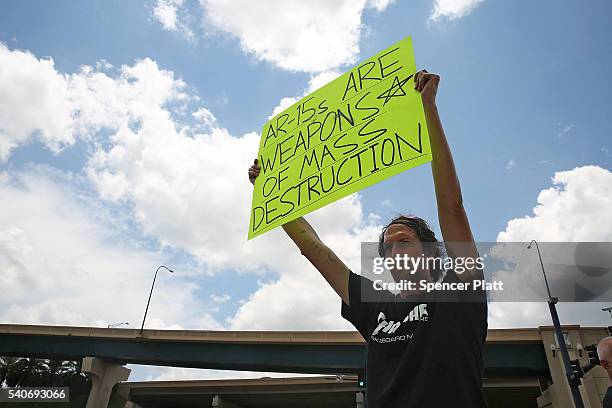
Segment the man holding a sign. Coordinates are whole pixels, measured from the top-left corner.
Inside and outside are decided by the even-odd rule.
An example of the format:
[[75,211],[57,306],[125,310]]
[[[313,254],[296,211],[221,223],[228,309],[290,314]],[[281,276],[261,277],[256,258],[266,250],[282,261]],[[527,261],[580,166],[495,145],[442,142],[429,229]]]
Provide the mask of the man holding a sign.
[[[371,281],[352,272],[321,239],[302,215],[307,212],[301,204],[319,207],[316,200],[328,202],[324,193],[337,199],[353,189],[325,190],[324,186],[352,181],[362,187],[377,181],[367,180],[369,175],[387,172],[386,177],[414,166],[410,161],[425,162],[431,159],[440,227],[449,257],[454,259],[478,256],[468,219],[463,205],[461,192],[452,157],[439,117],[435,100],[440,77],[423,70],[411,76],[400,68],[412,68],[401,57],[389,58],[408,41],[395,46],[361,65],[339,78],[345,95],[333,102],[333,106],[370,108],[376,117],[361,117],[339,132],[327,131],[323,120],[316,120],[316,108],[311,122],[312,132],[296,130],[299,126],[283,133],[283,126],[272,125],[270,133],[262,135],[260,151],[261,167],[257,159],[249,169],[249,179],[266,199],[254,206],[250,235],[263,225],[274,226],[275,218],[282,219],[282,227],[304,255],[318,270],[342,300],[341,314],[357,328],[368,344],[366,368],[366,399],[368,408],[407,407],[486,407],[481,380],[483,372],[482,353],[487,331],[487,306],[485,296],[474,302],[424,302],[418,293],[400,292],[401,302],[385,301],[366,301],[364,290],[373,291]],[[421,218],[401,216],[391,221],[382,231],[379,244],[381,256],[414,255],[425,252],[426,244],[437,242],[433,232]],[[449,270],[439,275],[427,270],[421,271],[428,282],[455,283],[472,283],[483,278],[482,271],[472,267],[460,273]],[[326,140],[347,138],[343,144],[357,144],[355,150],[335,151]],[[300,157],[282,142],[294,138],[304,143]],[[345,102],[352,92],[360,102],[374,94],[380,105]],[[357,162],[351,171],[342,171],[342,163],[348,167],[350,157]],[[278,123],[301,120],[289,114]],[[407,103],[401,107],[394,99],[397,95]],[[323,177],[325,170],[336,166],[327,179]],[[396,116],[392,121],[380,120],[383,115]],[[278,144],[268,150],[264,146],[277,140]],[[396,281],[403,277],[396,271],[391,271]],[[330,107],[328,97],[318,105]],[[305,112],[302,102],[296,110],[300,114]],[[284,210],[275,204],[289,201]],[[339,107],[334,122],[341,122]],[[419,112],[424,114],[425,123],[420,122]],[[283,151],[292,157],[279,158]],[[416,116],[417,126],[409,127]],[[407,98],[418,97],[417,104]],[[307,159],[309,148],[315,152]],[[313,144],[321,149],[318,156]],[[262,186],[260,178],[268,175]],[[305,177],[299,172],[310,171]],[[317,158],[316,167],[310,166]]]

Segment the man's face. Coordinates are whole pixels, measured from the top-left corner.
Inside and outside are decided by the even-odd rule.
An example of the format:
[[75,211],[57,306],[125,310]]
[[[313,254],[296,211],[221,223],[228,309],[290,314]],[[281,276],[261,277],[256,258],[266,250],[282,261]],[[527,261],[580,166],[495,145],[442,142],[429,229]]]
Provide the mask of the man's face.
[[[406,225],[400,224],[393,224],[387,228],[384,235],[385,257],[395,258],[398,254],[403,260],[405,255],[409,263],[411,258],[415,259],[423,257],[423,247],[418,237],[412,228]],[[420,268],[415,271],[409,270],[404,268],[400,269],[393,267],[390,271],[395,281],[406,280],[417,281],[423,279],[429,279],[429,274],[427,270]],[[412,265],[410,262],[408,265]]]

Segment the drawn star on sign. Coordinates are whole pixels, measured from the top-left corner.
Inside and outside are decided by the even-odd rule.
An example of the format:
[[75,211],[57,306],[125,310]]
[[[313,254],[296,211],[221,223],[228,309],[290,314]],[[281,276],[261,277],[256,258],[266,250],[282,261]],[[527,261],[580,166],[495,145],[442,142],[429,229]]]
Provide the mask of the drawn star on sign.
[[377,97],[377,99],[384,99],[383,106],[392,98],[407,95],[403,87],[409,79],[413,78],[413,74],[408,76],[408,77],[401,81],[398,78],[398,76],[395,76],[394,80],[391,87]]

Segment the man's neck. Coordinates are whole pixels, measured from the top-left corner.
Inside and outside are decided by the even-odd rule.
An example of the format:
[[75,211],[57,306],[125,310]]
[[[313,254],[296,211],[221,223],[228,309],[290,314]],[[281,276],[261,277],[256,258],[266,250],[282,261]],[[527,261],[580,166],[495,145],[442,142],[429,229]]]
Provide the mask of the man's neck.
[[420,283],[419,285],[420,280],[426,280],[428,283],[433,281],[429,273],[427,273],[426,276],[423,276],[418,279],[414,281],[416,285],[416,290],[410,290],[404,289],[400,291],[399,296],[404,300],[412,298],[418,299],[422,294],[426,292],[426,290],[420,288]]

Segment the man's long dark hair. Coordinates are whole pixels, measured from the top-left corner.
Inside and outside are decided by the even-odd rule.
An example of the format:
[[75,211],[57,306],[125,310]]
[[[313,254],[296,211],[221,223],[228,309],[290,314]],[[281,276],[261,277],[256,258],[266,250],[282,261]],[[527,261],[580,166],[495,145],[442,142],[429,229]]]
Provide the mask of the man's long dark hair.
[[[410,215],[400,215],[395,217],[383,228],[379,238],[378,252],[381,257],[385,257],[386,255],[384,240],[385,233],[390,226],[396,224],[406,225],[414,231],[421,243],[433,243],[425,246],[428,253],[423,255],[434,257],[441,257],[442,253],[440,249],[441,245],[435,236],[435,234],[425,220],[419,217]],[[441,270],[431,270],[431,277],[434,282],[439,280],[444,272]]]

